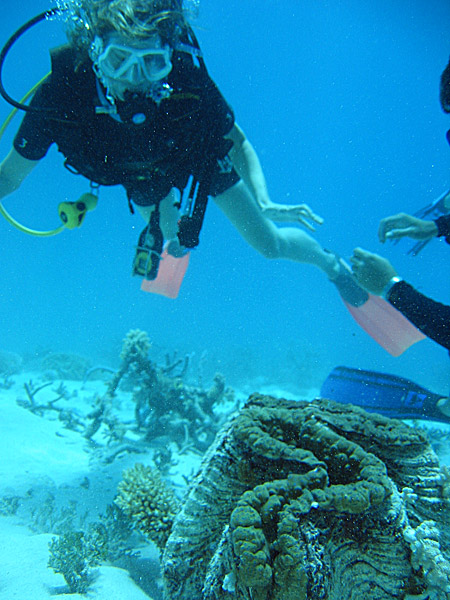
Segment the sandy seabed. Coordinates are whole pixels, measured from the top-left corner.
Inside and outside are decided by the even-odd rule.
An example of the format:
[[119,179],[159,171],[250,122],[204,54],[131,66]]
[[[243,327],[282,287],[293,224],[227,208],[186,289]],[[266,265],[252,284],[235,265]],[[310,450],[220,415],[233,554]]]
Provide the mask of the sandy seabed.
[[[23,373],[13,377],[11,388],[0,390],[1,417],[0,422],[0,562],[0,600],[49,600],[58,597],[70,599],[113,600],[159,600],[162,596],[156,548],[150,543],[140,545],[139,568],[133,570],[103,565],[92,569],[94,577],[87,594],[70,593],[63,576],[49,567],[49,542],[56,537],[51,525],[68,506],[76,506],[75,513],[84,513],[94,520],[113,502],[123,471],[138,462],[153,466],[153,448],[148,444],[143,446],[132,432],[127,433],[130,448],[136,447],[136,453],[126,451],[110,461],[104,459],[107,454],[106,436],[100,429],[91,443],[81,433],[67,429],[59,419],[59,413],[46,410],[42,416],[31,411],[25,406],[26,396],[24,385],[32,382],[41,383],[40,373]],[[80,382],[58,380],[39,392],[39,401],[48,404],[62,383],[70,397],[57,403],[83,418],[91,411],[95,398],[105,393],[105,381]],[[165,478],[181,496],[187,482],[200,466],[201,458],[200,454],[189,452],[179,454],[175,443],[172,454],[174,461]],[[117,403],[124,422],[132,423],[134,408],[131,393],[118,390]],[[19,507],[8,514],[8,501],[15,498]],[[277,389],[263,390],[275,395]],[[316,390],[312,390],[310,396],[314,397]]]

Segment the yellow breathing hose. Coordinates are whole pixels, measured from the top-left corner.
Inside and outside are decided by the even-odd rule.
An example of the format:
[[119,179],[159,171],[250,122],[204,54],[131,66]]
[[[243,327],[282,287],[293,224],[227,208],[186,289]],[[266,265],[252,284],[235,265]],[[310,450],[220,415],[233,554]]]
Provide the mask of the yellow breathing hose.
[[[0,201],[0,213],[9,223],[22,232],[31,235],[39,237],[49,237],[61,233],[66,227],[63,225],[55,229],[47,231],[39,231],[28,228],[17,221],[7,212]],[[10,113],[0,128],[0,139],[1,139],[10,123],[18,111],[15,107]],[[30,89],[20,102],[25,103],[35,92],[48,76],[51,73],[48,73]]]

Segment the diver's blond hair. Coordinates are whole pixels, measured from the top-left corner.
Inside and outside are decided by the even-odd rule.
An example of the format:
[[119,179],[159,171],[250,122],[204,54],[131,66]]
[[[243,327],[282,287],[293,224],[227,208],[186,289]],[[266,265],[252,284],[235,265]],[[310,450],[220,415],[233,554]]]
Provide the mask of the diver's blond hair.
[[84,54],[93,42],[95,36],[103,36],[108,33],[116,32],[131,40],[147,39],[155,30],[164,37],[170,37],[175,31],[182,32],[187,26],[187,22],[181,6],[181,0],[68,0],[65,4],[70,12],[68,34],[69,42],[80,52]]

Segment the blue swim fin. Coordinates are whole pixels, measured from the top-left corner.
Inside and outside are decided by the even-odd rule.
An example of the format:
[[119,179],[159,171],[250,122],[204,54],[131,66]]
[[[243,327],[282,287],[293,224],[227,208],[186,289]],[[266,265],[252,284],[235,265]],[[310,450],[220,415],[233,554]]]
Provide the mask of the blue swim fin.
[[321,397],[339,402],[354,404],[370,412],[375,412],[392,418],[434,420],[450,424],[450,418],[442,413],[437,407],[437,403],[443,396],[434,393],[405,378],[393,375],[342,366],[337,366],[328,376],[322,385],[320,393]]

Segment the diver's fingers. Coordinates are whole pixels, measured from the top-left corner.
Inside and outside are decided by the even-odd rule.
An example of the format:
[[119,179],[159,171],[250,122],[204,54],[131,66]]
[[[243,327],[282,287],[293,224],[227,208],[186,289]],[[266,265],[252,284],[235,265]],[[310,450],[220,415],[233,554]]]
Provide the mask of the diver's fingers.
[[405,237],[413,237],[416,231],[416,227],[406,227],[404,228],[393,229],[391,230],[386,232],[385,237],[385,239],[397,239]]
[[317,224],[322,224],[324,220],[323,219],[323,218],[313,212],[311,208],[306,204],[302,204],[297,207],[299,213],[299,217],[306,217],[306,218],[311,220]]
[[363,260],[373,254],[365,250],[360,247],[356,247],[353,251],[353,255],[352,255],[351,259]]
[[362,262],[361,260],[353,256],[351,258],[350,256],[349,262],[350,262],[352,266],[352,270],[355,271],[361,266]]
[[360,268],[369,263],[371,259],[374,255],[372,253],[365,250],[359,247],[354,249],[353,254],[349,259],[352,266],[352,270],[356,273]]
[[[381,220],[379,226],[378,231],[378,235],[380,242],[384,243],[385,239],[389,239],[388,233],[394,230],[400,231],[409,227],[413,225],[414,218],[409,215],[405,213],[399,213],[399,214],[387,217]],[[401,235],[396,237],[402,237]]]
[[299,223],[300,223],[304,226],[310,231],[315,231],[315,229],[313,225],[312,225],[305,219],[300,216],[298,218]]
[[319,225],[322,225],[324,221],[324,219],[320,216],[313,213],[310,218],[315,223]]

